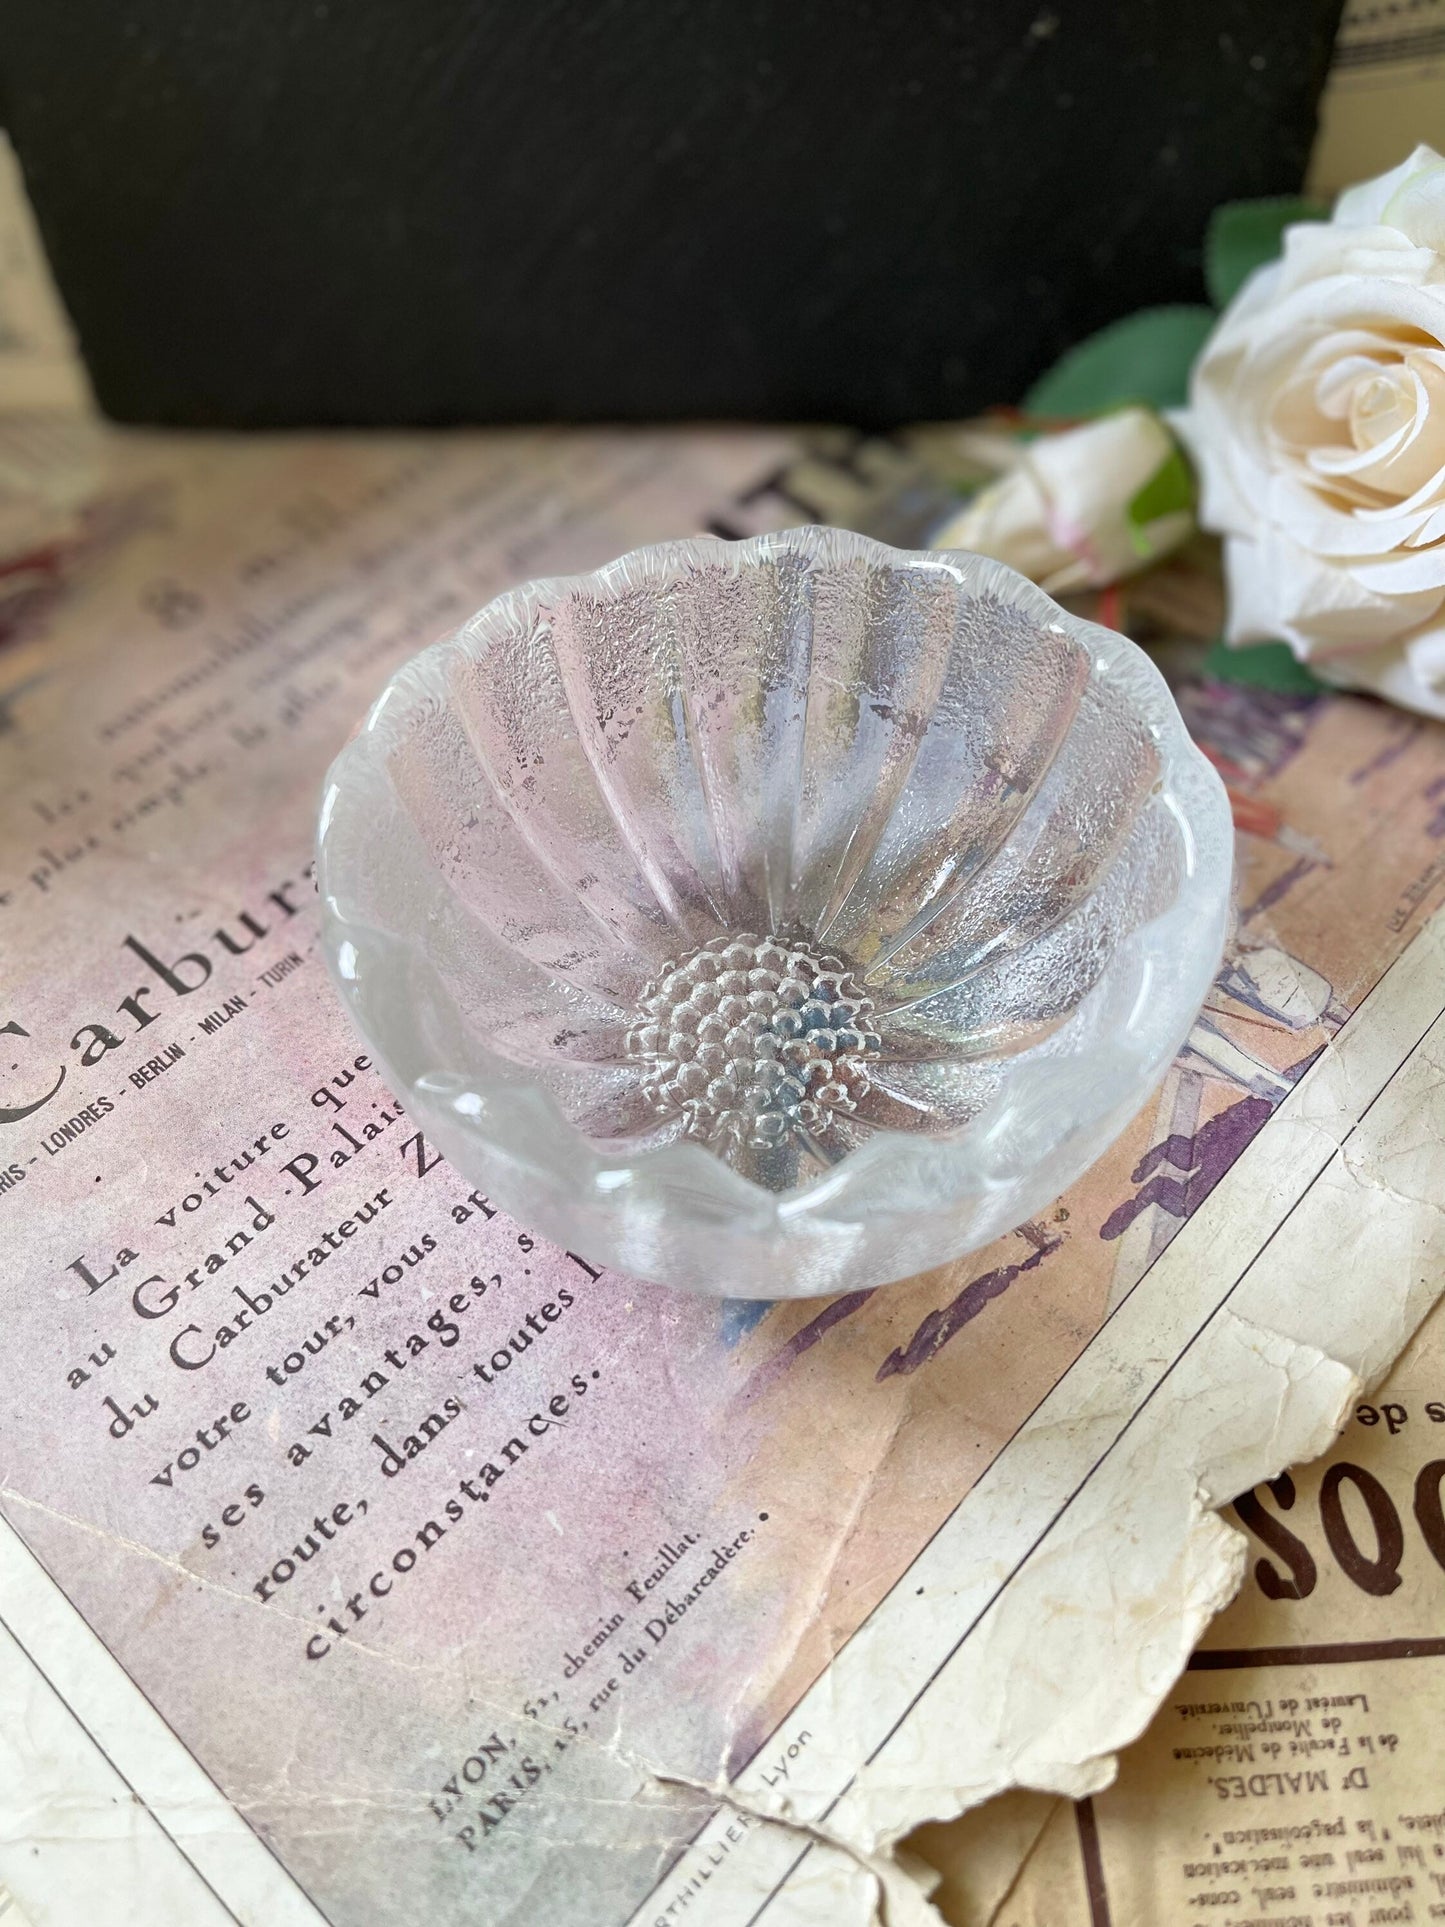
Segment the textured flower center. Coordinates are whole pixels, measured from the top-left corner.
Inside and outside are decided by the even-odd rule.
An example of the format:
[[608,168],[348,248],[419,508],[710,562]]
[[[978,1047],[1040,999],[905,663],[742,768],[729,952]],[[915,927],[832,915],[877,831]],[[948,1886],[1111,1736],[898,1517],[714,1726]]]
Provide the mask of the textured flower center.
[[712,942],[665,966],[643,992],[626,1048],[641,1067],[644,1092],[659,1114],[681,1114],[687,1131],[720,1149],[778,1147],[793,1133],[812,1134],[825,1126],[830,1113],[851,1113],[869,1088],[867,1061],[880,1045],[872,1026],[873,1002],[844,962],[785,940],[741,932]]

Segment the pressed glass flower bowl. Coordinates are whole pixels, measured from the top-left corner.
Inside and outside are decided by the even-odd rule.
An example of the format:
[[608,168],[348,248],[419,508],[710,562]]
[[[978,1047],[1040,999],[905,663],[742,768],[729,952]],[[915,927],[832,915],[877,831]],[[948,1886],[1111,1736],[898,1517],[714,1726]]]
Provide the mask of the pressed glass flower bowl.
[[411,1115],[463,1176],[520,1219],[593,1262],[711,1294],[775,1298],[841,1292],[913,1274],[982,1245],[1046,1205],[1094,1160],[1141,1105],[1184,1039],[1221,958],[1233,843],[1225,795],[1149,659],[1127,639],[1072,618],[1012,570],[960,552],[904,553],[838,530],[811,528],[730,543],[704,538],[636,551],[592,575],[534,583],[503,596],[397,673],[328,775],[318,843],[326,948],[341,995]]

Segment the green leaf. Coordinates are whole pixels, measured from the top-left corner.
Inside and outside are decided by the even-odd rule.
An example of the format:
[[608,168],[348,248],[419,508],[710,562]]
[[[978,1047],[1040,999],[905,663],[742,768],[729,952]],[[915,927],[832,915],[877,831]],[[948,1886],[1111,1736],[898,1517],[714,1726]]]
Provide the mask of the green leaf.
[[1186,399],[1189,371],[1216,318],[1208,307],[1180,305],[1145,309],[1112,324],[1076,345],[1034,384],[1023,400],[1024,411],[1030,415],[1071,419],[1093,416],[1135,402],[1158,408],[1182,405]]
[[1217,307],[1224,308],[1255,269],[1277,258],[1282,251],[1284,229],[1294,223],[1327,220],[1330,210],[1326,203],[1298,197],[1280,197],[1223,204],[1214,211],[1207,229],[1204,247],[1204,272],[1208,294]]
[[1195,487],[1193,473],[1182,451],[1176,444],[1160,466],[1144,483],[1127,505],[1126,518],[1137,531],[1166,516],[1193,510],[1195,503]]
[[1314,675],[1307,665],[1299,661],[1284,642],[1272,642],[1234,648],[1220,640],[1213,645],[1202,666],[1202,673],[1211,680],[1237,683],[1271,690],[1283,694],[1313,694],[1325,691],[1330,687]]

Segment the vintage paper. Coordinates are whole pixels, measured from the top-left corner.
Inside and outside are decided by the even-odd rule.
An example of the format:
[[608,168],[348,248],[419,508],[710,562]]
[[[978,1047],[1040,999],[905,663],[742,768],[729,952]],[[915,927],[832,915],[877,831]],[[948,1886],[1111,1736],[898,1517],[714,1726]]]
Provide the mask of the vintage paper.
[[[320,967],[308,862],[322,771],[391,666],[511,581],[592,565],[639,541],[706,525],[726,534],[822,515],[908,539],[937,511],[938,485],[904,447],[741,431],[176,440],[83,429],[29,447],[50,494],[73,490],[74,531],[1,612],[0,743],[0,1207],[7,1231],[0,1625],[39,1679],[0,1840],[0,1877],[37,1924],[81,1917],[57,1857],[19,1850],[39,1832],[114,1838],[127,1892],[172,1860],[176,1919],[422,1923],[930,1920],[925,1874],[893,1847],[914,1826],[1015,1786],[1098,1793],[1241,1578],[1245,1541],[1213,1508],[1323,1448],[1439,1290],[1439,1029],[1445,1001],[1445,735],[1369,703],[1185,679],[1179,698],[1230,787],[1240,831],[1238,930],[1214,995],[1165,1085],[1110,1154],[1041,1219],[941,1273],[824,1303],[700,1302],[603,1272],[511,1222],[435,1157],[346,1027]],[[117,1783],[149,1818],[116,1827]]]
[[[7,137],[0,131],[0,414],[30,413],[84,414],[90,405],[90,387],[33,218],[15,153]],[[0,470],[0,511],[3,515],[7,479]]]
[[1346,0],[1334,45],[1331,70],[1320,102],[1319,125],[1310,162],[1308,184],[1311,194],[1327,199],[1354,183],[1372,177],[1398,164],[1418,141],[1445,149],[1445,4],[1440,0],[1411,0],[1404,7],[1389,0]]
[[1323,1460],[1244,1495],[1225,1514],[1249,1535],[1245,1583],[1235,1603],[1215,1622],[1142,1740],[1122,1756],[1116,1784],[1079,1806],[1017,1795],[991,1841],[978,1815],[967,1842],[935,1827],[916,1845],[950,1870],[938,1897],[954,1927],[1126,1927],[1124,1923],[1205,1918],[1235,1926],[1254,1921],[1342,1927],[1445,1918],[1445,1769],[1439,1729],[1445,1709],[1445,1551],[1439,1496],[1445,1475],[1445,1315],[1437,1310],[1378,1391],[1356,1403],[1337,1446]]

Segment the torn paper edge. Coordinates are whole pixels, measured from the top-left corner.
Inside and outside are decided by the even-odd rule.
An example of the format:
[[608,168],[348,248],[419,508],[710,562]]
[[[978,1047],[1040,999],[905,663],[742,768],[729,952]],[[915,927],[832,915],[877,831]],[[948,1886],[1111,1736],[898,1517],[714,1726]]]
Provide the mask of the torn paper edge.
[[[1213,1616],[1235,1595],[1244,1567],[1245,1538],[1216,1512],[1236,1494],[1328,1449],[1362,1389],[1379,1382],[1445,1286],[1445,1177],[1445,911],[1424,928],[946,1524],[742,1773],[719,1795],[727,1802],[631,1918],[631,1927],[696,1919],[722,1927],[777,1920],[794,1927],[904,1927],[941,1920],[895,1848],[920,1823],[954,1817],[1011,1786],[1079,1797],[1111,1783],[1117,1752],[1147,1727]],[[734,1809],[756,1822],[732,1845],[726,1827]]]

